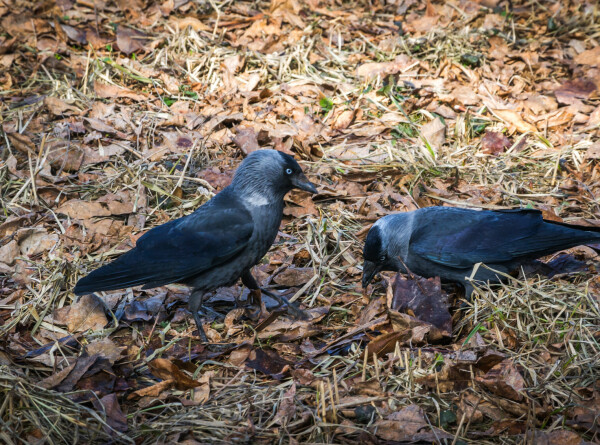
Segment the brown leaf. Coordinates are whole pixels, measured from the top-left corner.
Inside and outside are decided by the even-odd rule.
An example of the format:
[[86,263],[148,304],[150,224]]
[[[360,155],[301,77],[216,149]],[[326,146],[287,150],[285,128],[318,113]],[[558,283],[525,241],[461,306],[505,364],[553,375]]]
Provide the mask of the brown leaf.
[[577,55],[574,59],[577,64],[583,65],[596,66],[600,66],[600,45],[593,48],[585,51]]
[[36,146],[33,142],[30,137],[25,134],[15,133],[7,133],[6,134],[13,147],[26,154],[29,153],[33,154],[37,154]]
[[83,151],[78,144],[62,141],[56,141],[48,144],[48,159],[52,167],[59,170],[69,172],[77,172],[82,164],[83,158]]
[[272,423],[286,427],[285,426],[291,418],[292,419],[296,412],[296,405],[294,400],[296,393],[296,385],[294,381],[290,388],[284,393],[280,402],[275,416]]
[[177,29],[184,30],[188,27],[191,27],[195,32],[204,31],[212,31],[214,29],[203,23],[198,19],[190,16],[181,18],[175,17],[174,16],[169,19],[169,21],[173,26],[173,27]]
[[119,25],[117,29],[117,40],[116,38],[117,45],[120,51],[128,55],[137,51],[145,49],[145,45],[148,41],[147,35],[139,31],[126,27]]
[[138,390],[130,394],[127,398],[128,400],[130,399],[142,397],[157,397],[164,391],[170,389],[175,385],[175,380],[169,379],[155,384],[151,386]]
[[506,123],[512,126],[517,129],[520,133],[531,132],[535,132],[537,131],[536,127],[529,123],[524,121],[520,115],[516,111],[512,110],[504,109],[491,109],[490,107],[490,111],[497,117]]
[[67,392],[71,391],[85,373],[97,362],[100,357],[97,355],[90,356],[79,356],[75,365],[69,374],[55,387],[57,391],[63,392]]
[[298,320],[278,319],[263,330],[257,334],[260,340],[269,339],[285,342],[289,342],[312,336],[319,332],[321,328],[315,325],[329,312],[329,307],[320,306],[304,311],[312,318],[308,320]]
[[523,400],[524,397],[522,392],[525,385],[524,379],[511,360],[505,360],[491,368],[483,377],[476,377],[476,381],[485,387],[490,391],[495,394],[518,402]]
[[507,149],[512,145],[510,140],[502,133],[497,132],[487,131],[483,137],[481,144],[483,153],[488,154],[497,155],[503,152]]
[[19,256],[20,252],[20,248],[18,243],[15,239],[0,247],[0,262],[5,264],[9,266],[13,265],[17,256]]
[[600,142],[594,142],[587,150],[585,156],[586,159],[600,159]]
[[125,346],[118,346],[108,337],[93,341],[85,347],[88,355],[97,355],[108,360],[112,365],[119,359],[126,348]]
[[201,385],[201,383],[190,378],[185,374],[174,364],[170,360],[158,358],[148,364],[150,371],[157,377],[166,381],[168,380],[173,381],[177,389],[181,390],[192,389]]
[[55,310],[50,319],[59,324],[66,325],[69,332],[83,332],[89,329],[94,330],[101,330],[108,322],[105,314],[103,301],[94,295],[84,295],[75,303],[70,306],[63,307]]
[[77,114],[81,111],[74,106],[67,103],[61,99],[54,97],[48,96],[44,98],[44,104],[53,115],[58,116]]
[[445,138],[446,126],[438,116],[435,119],[426,124],[421,127],[421,133],[426,139],[433,148],[438,149],[445,143]]
[[358,67],[356,71],[357,76],[368,79],[379,75],[383,76],[397,73],[411,65],[411,60],[405,55],[398,55],[393,62],[381,62],[377,63],[373,62],[363,64]]
[[417,319],[431,324],[442,332],[444,336],[451,336],[452,330],[452,320],[449,311],[448,295],[441,288],[441,283],[439,277],[427,279],[420,277],[415,277],[415,279],[404,279],[401,274],[397,274],[393,284],[393,296],[390,309],[399,311],[412,313]]
[[38,382],[38,385],[42,387],[42,388],[51,389],[57,386],[68,376],[71,371],[75,368],[76,362],[75,362],[70,365],[57,372],[54,373],[49,376]]
[[411,339],[411,330],[403,330],[405,331],[392,332],[386,333],[374,338],[368,343],[367,350],[368,356],[371,357],[375,352],[380,357],[389,353],[394,352],[397,343],[402,343]]
[[378,420],[371,428],[374,434],[384,440],[395,442],[415,442],[424,441],[437,443],[441,439],[449,439],[454,437],[435,427],[435,432],[429,425],[425,418],[423,410],[418,405],[410,405],[403,408],[399,411],[393,413],[383,420]]
[[59,24],[60,27],[64,32],[69,39],[77,43],[82,46],[85,46],[87,43],[86,33],[84,30],[80,29],[64,24]]
[[332,125],[331,123],[332,128],[340,130],[341,129],[347,129],[354,119],[356,113],[355,110],[344,110],[335,114],[332,120]]
[[57,209],[57,213],[66,215],[71,218],[80,220],[89,219],[95,217],[103,217],[112,215],[105,203],[97,202],[91,202],[74,199],[72,199],[63,204]]
[[593,394],[581,400],[582,399],[577,400],[577,405],[567,410],[567,419],[566,424],[571,427],[580,430],[591,432],[598,434],[600,431],[600,427],[598,424],[598,419],[600,415],[600,393],[595,390],[589,390],[585,389],[579,391],[584,393],[588,392]]
[[94,90],[98,97],[103,98],[128,98],[139,101],[145,100],[148,98],[143,95],[135,93],[129,89],[125,88],[119,86],[106,84],[95,80],[94,83]]
[[280,357],[274,350],[254,349],[251,352],[245,364],[248,368],[256,370],[279,380],[283,375],[285,373],[289,372],[290,366],[290,362]]
[[233,140],[237,146],[241,149],[244,154],[247,155],[252,152],[260,149],[257,138],[256,132],[252,128],[246,127],[237,127],[237,132]]
[[314,270],[312,267],[304,268],[299,268],[292,266],[285,269],[276,275],[273,279],[274,282],[279,285],[289,287],[299,286],[304,284],[308,282],[314,275]]
[[117,399],[117,395],[113,393],[105,396],[100,399],[94,398],[92,400],[93,404],[97,411],[105,413],[107,424],[115,430],[123,432],[127,431],[128,428],[127,423],[127,418],[122,411]]
[[215,190],[219,191],[226,187],[231,183],[233,176],[233,170],[223,170],[223,171],[216,167],[211,167],[213,168],[208,168],[201,171],[197,174],[197,177],[203,179],[209,183]]
[[525,434],[525,440],[529,443],[539,445],[592,445],[594,442],[588,442],[583,440],[580,435],[572,431],[566,430],[555,430],[550,432],[539,430],[528,430]]
[[85,165],[95,164],[108,161],[113,157],[118,156],[122,154],[126,151],[121,145],[111,144],[107,146],[103,146],[99,144],[97,149],[85,146],[83,148],[84,156],[83,161]]
[[597,88],[596,84],[592,80],[584,78],[579,78],[571,80],[564,83],[554,91],[556,97],[559,102],[565,104],[572,104],[576,103],[580,100],[589,98],[596,92]]

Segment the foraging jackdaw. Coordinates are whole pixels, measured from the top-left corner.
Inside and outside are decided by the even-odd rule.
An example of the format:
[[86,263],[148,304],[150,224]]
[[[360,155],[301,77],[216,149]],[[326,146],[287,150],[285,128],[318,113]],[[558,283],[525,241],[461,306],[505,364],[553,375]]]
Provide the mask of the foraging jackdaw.
[[[241,164],[235,173],[232,183],[193,213],[153,228],[138,239],[135,247],[112,262],[94,271],[77,282],[74,292],[79,295],[100,291],[106,291],[142,285],[144,289],[157,287],[172,283],[188,284],[193,290],[189,298],[189,308],[193,315],[202,341],[207,342],[199,312],[205,292],[233,284],[240,276],[244,285],[260,297],[260,289],[250,271],[268,251],[275,239],[282,219],[285,194],[294,188],[316,193],[316,188],[306,177],[293,157],[275,150],[258,150],[250,154]],[[282,296],[262,290],[264,293],[276,299],[282,304],[289,304]]]
[[[517,209],[491,211],[444,207],[430,207],[409,212],[389,215],[378,220],[368,232],[363,252],[364,259],[362,284],[365,289],[380,270],[407,272],[407,268],[411,272],[424,277],[439,277],[445,281],[459,283],[464,287],[467,298],[471,296],[473,288],[468,280],[476,263],[483,263],[495,270],[506,273],[512,272],[522,264],[557,251],[588,243],[600,241],[600,229],[573,225],[544,220],[539,210]],[[483,267],[479,267],[473,279],[481,281],[500,282],[496,273]]]

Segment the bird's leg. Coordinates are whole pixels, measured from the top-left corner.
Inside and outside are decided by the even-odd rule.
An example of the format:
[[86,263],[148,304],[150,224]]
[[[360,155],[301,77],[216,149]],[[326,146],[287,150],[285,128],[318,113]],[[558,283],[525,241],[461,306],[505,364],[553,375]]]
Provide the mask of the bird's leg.
[[202,319],[199,314],[200,307],[202,306],[203,300],[204,292],[199,290],[194,290],[189,298],[189,310],[191,311],[197,326],[198,332],[201,339],[203,343],[208,343],[208,339],[204,330],[203,327]]
[[282,306],[287,306],[289,313],[293,316],[300,319],[307,319],[307,314],[288,301],[285,297],[276,293],[267,290],[260,287],[250,272],[250,270],[246,270],[242,276],[242,283],[252,291],[257,290],[274,299]]

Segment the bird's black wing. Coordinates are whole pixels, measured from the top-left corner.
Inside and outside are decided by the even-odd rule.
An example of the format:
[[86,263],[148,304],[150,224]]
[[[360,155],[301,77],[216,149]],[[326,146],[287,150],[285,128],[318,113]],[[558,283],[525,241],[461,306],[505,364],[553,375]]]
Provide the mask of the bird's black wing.
[[544,221],[541,212],[536,210],[522,209],[494,211],[466,211],[461,209],[441,210],[429,214],[426,220],[420,219],[418,227],[414,227],[410,242],[409,252],[438,264],[459,269],[472,267],[476,263],[498,264],[512,261],[529,256],[541,256],[591,239],[596,235],[576,228]]
[[204,205],[193,214],[156,227],[145,234],[139,239],[135,248],[121,256],[114,261],[94,271],[80,280],[74,290],[76,294],[83,294],[97,291],[118,289],[140,285],[155,287],[185,280],[225,262],[243,250],[246,246],[252,234],[254,225],[251,215],[243,206],[219,205]]

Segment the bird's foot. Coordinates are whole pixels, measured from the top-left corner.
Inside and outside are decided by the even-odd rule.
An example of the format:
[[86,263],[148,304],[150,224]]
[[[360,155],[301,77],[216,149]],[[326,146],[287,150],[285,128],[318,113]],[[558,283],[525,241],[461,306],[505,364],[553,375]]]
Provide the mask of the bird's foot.
[[289,314],[294,318],[304,320],[311,319],[307,312],[300,309],[294,304],[289,302],[287,298],[274,292],[269,291],[261,288],[260,291],[266,295],[274,299],[279,302],[280,306],[285,306]]
[[248,297],[249,307],[247,307],[245,311],[245,315],[250,319],[255,321],[258,320],[266,314],[266,309],[262,300],[261,289],[254,289],[249,291],[251,292]]
[[200,338],[203,343],[209,343],[209,341],[203,328],[203,326],[202,319],[198,313],[199,312],[195,312],[194,314],[194,318],[197,326],[198,334]]

